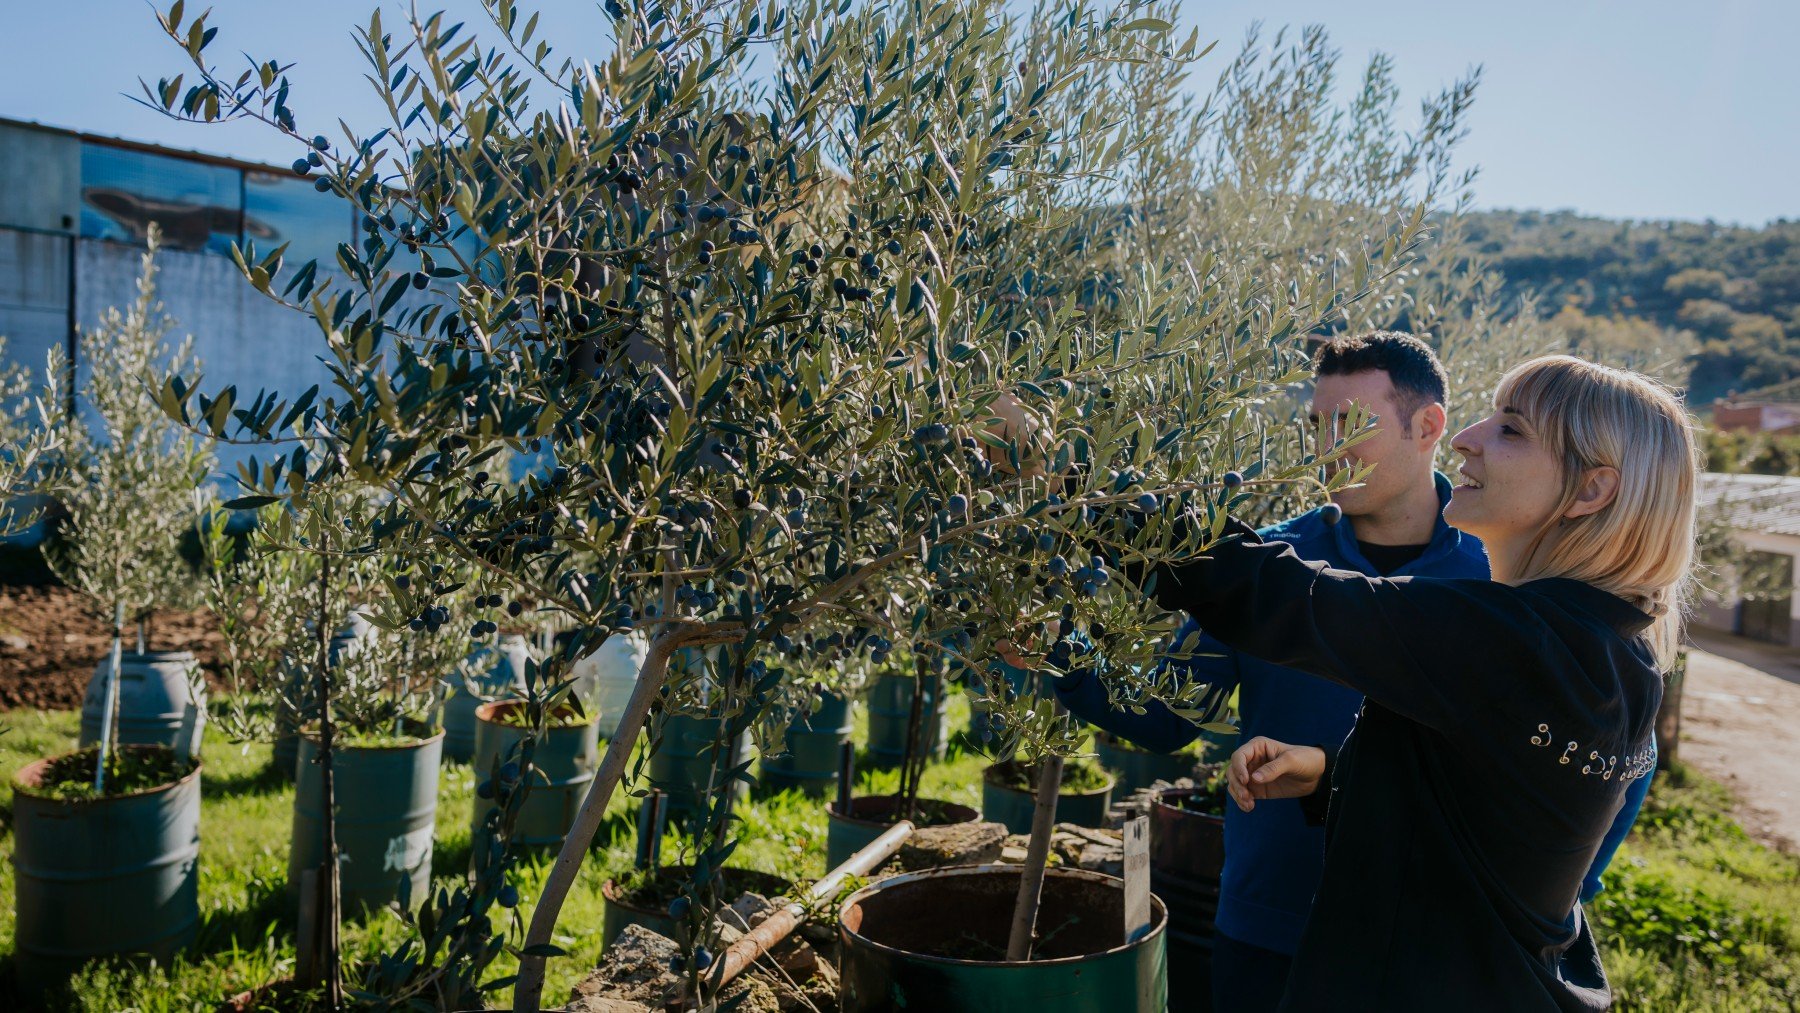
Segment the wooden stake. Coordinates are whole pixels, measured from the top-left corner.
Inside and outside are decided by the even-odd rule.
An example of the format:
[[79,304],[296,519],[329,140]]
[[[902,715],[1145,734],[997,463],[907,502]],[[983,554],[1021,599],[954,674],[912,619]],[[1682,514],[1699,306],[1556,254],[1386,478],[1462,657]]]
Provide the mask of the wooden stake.
[[124,605],[120,601],[115,608],[115,624],[103,697],[95,779],[95,794],[104,794],[105,776],[112,749],[112,740],[117,723],[117,715],[121,661],[121,644],[124,620]]

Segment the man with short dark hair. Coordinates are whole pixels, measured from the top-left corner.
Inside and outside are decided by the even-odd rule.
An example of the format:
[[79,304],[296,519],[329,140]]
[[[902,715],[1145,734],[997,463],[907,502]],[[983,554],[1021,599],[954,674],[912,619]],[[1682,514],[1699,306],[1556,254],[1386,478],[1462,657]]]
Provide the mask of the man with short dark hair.
[[[1411,335],[1383,331],[1326,342],[1317,352],[1311,414],[1335,419],[1357,406],[1371,414],[1375,433],[1349,450],[1347,465],[1375,465],[1360,486],[1336,493],[1334,511],[1322,507],[1259,532],[1263,539],[1286,542],[1303,558],[1374,576],[1490,577],[1486,554],[1477,540],[1446,525],[1440,515],[1452,485],[1433,468],[1437,445],[1446,433],[1446,376],[1432,349]],[[1324,831],[1308,824],[1296,800],[1270,800],[1248,813],[1226,806],[1225,857],[1213,944],[1213,1008],[1224,1013],[1252,1013],[1277,1007],[1323,869]],[[1360,694],[1334,683],[1237,653],[1203,634],[1185,658],[1166,662],[1183,682],[1211,684],[1207,699],[1218,701],[1237,689],[1242,739],[1265,735],[1283,742],[1337,745],[1347,736],[1363,704]],[[1110,708],[1105,688],[1090,675],[1078,674],[1059,679],[1058,696],[1073,714],[1145,748],[1169,753],[1193,741],[1200,729],[1162,704],[1152,702],[1142,715]],[[1642,801],[1641,791],[1627,807],[1589,877],[1592,886]],[[1202,631],[1190,619],[1176,636],[1177,644]]]

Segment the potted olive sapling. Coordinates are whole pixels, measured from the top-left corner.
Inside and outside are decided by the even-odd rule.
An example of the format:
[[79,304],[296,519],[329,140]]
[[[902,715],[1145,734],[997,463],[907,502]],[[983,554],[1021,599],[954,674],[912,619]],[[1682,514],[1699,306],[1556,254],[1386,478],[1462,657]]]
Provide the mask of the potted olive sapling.
[[[997,475],[991,455],[1018,456],[989,430],[997,398],[1017,394],[1048,428],[1096,484],[1129,467],[1135,484],[1086,507],[1215,491],[1221,471],[1257,454],[1256,403],[1292,375],[1292,341],[1390,268],[1382,256],[1414,245],[1421,223],[1365,209],[1368,241],[1315,263],[1274,239],[1252,254],[1212,257],[1189,220],[1209,202],[1188,162],[1145,166],[1156,191],[1117,188],[1149,144],[1127,94],[1181,123],[1179,76],[1201,47],[1168,32],[1167,9],[1061,0],[1029,22],[997,3],[783,12],[773,39],[758,8],[709,0],[647,6],[612,4],[613,53],[561,60],[516,3],[490,5],[493,40],[476,60],[465,26],[423,15],[392,32],[375,16],[359,37],[391,121],[369,134],[313,135],[298,124],[282,63],[255,59],[242,76],[211,65],[212,26],[180,7],[158,16],[187,57],[186,77],[145,84],[145,100],[179,118],[259,120],[295,145],[297,170],[353,206],[362,230],[330,273],[246,246],[239,254],[248,284],[317,321],[335,379],[331,392],[196,395],[188,379],[161,388],[170,416],[236,440],[273,441],[298,424],[305,447],[388,499],[368,538],[423,547],[477,567],[494,588],[565,615],[575,635],[538,681],[557,688],[573,663],[633,630],[648,640],[639,674],[585,798],[522,932],[483,935],[492,879],[476,878],[480,900],[454,907],[461,944],[409,965],[410,981],[468,980],[503,945],[520,955],[515,1008],[539,1009],[557,916],[678,653],[728,647],[747,673],[777,641],[867,631],[893,646],[987,660],[998,624],[955,609],[1018,577],[976,564],[1048,565],[1010,532],[1049,525],[1074,540],[1078,506]],[[1142,615],[1096,641],[1126,672],[1148,662],[1173,617]],[[285,446],[259,460],[252,488],[275,501],[303,496],[312,470],[284,466]],[[469,482],[501,451],[539,453],[547,465],[521,482],[470,493]],[[1153,524],[1132,537],[1139,551],[1179,560],[1204,546]],[[558,108],[525,112],[522,88],[476,86],[540,75],[557,82]],[[1056,606],[1036,599],[1008,601],[1007,626],[1047,624]],[[518,781],[555,705],[528,707]],[[403,611],[426,607],[417,590],[394,588],[383,602]],[[1255,483],[1291,482],[1312,473],[1244,468]],[[487,778],[499,798],[518,784],[501,765]],[[1118,91],[1121,67],[1163,75]],[[1279,292],[1261,275],[1282,266]]]
[[0,380],[0,536],[16,535],[42,520],[44,502],[54,491],[40,467],[49,452],[57,446],[57,429],[52,423],[54,413],[51,405],[44,400],[42,390],[24,364],[7,359],[5,335],[0,337]]
[[136,652],[123,651],[124,626],[158,606],[187,606],[197,593],[198,577],[180,556],[180,542],[210,495],[203,488],[212,460],[188,433],[172,424],[148,394],[151,371],[170,355],[177,370],[194,367],[186,342],[172,350],[162,341],[169,327],[156,299],[153,231],[133,307],[109,311],[83,337],[90,372],[76,385],[66,360],[53,353],[44,404],[53,406],[62,444],[46,464],[46,476],[68,516],[46,554],[51,567],[114,631],[111,655],[97,670],[84,707],[83,749],[30,763],[15,778],[16,935],[21,971],[31,981],[60,975],[87,958],[144,952],[165,963],[194,936],[198,923],[199,738],[203,721],[198,672],[190,654],[151,654],[140,635]]
[[[165,416],[146,382],[153,373],[199,370],[189,339],[172,346],[166,339],[173,326],[157,297],[157,235],[153,232],[143,258],[136,302],[125,310],[108,309],[95,328],[83,332],[83,361],[79,376],[58,351],[51,354],[47,402],[60,408],[53,425],[64,434],[61,450],[47,462],[48,477],[67,516],[45,547],[46,561],[57,578],[80,592],[95,616],[114,630],[113,653],[97,666],[84,698],[80,744],[90,747],[108,735],[125,744],[162,745],[196,756],[206,718],[203,680],[194,656],[186,651],[157,651],[150,619],[156,608],[192,609],[199,606],[204,582],[182,554],[182,545],[213,493],[208,482],[214,460],[207,446]],[[135,627],[134,649],[125,648],[124,640]]]

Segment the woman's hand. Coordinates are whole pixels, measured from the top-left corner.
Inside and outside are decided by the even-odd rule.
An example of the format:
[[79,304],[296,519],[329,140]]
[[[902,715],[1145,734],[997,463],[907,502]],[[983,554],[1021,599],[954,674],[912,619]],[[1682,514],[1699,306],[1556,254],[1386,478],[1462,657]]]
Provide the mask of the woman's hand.
[[[1028,478],[1044,475],[1044,453],[1038,436],[1042,423],[1029,412],[1021,402],[1010,393],[1001,393],[989,406],[990,415],[999,421],[990,424],[989,431],[1004,440],[1018,445],[1021,459],[1021,474]],[[1010,456],[985,443],[983,447],[991,464],[1004,475],[1013,473]]]
[[1326,755],[1322,749],[1312,746],[1295,746],[1258,735],[1237,749],[1230,758],[1226,789],[1243,812],[1253,811],[1256,799],[1299,798],[1311,795],[1317,788],[1326,768]]

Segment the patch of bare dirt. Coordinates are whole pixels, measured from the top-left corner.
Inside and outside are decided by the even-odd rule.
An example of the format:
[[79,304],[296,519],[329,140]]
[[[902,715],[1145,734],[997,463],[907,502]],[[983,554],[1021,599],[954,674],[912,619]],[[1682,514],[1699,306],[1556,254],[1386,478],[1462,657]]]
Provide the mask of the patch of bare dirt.
[[[0,585],[0,710],[19,708],[78,709],[91,674],[110,649],[110,627],[93,614],[85,600],[67,587]],[[158,611],[148,623],[148,647],[160,651],[186,650],[194,652],[212,680],[216,678],[222,641],[215,619],[207,612],[186,613]],[[135,649],[135,631],[128,631],[125,648]]]
[[1767,845],[1791,853],[1800,852],[1800,684],[1785,678],[1793,653],[1750,645],[1736,638],[1717,639],[1705,636],[1696,637],[1700,648],[1690,651],[1682,708],[1682,733],[1678,752],[1681,759],[1728,785],[1738,799],[1737,820],[1753,836]]

